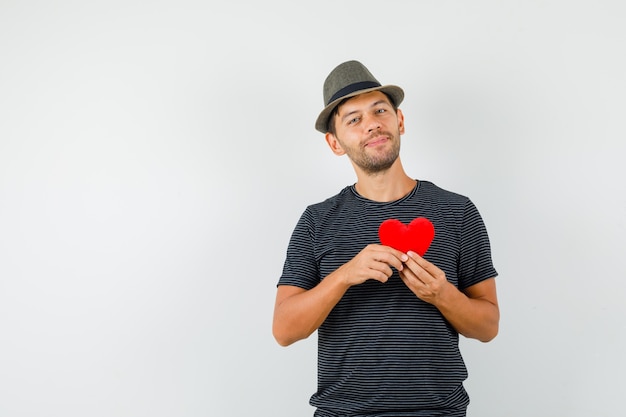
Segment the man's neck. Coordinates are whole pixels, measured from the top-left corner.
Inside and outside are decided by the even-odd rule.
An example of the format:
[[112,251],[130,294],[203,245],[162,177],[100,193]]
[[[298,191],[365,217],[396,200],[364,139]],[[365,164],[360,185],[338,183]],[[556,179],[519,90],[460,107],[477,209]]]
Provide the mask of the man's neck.
[[355,186],[357,192],[363,197],[373,201],[382,202],[388,202],[400,199],[410,193],[416,185],[416,181],[408,176],[404,171],[399,157],[394,164],[386,171],[373,174],[366,173],[357,169],[356,171],[358,180]]

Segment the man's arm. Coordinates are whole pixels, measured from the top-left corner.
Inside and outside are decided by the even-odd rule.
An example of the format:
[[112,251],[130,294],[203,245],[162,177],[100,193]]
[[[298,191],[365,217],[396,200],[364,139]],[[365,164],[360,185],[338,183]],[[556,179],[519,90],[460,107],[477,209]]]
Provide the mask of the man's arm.
[[497,335],[500,317],[496,291],[495,278],[486,279],[461,291],[446,279],[444,272],[433,264],[425,260],[415,253],[409,252],[410,260],[404,264],[408,267],[399,273],[405,283],[420,299],[436,306],[450,324],[462,335],[485,342],[492,340]]
[[299,287],[284,285],[279,285],[277,290],[273,322],[273,334],[277,342],[282,346],[287,346],[299,340],[309,337],[324,321],[332,309],[339,301],[348,288],[330,275],[310,291]]
[[273,334],[278,343],[283,346],[287,346],[299,340],[307,338],[322,324],[328,315],[350,287],[372,279],[385,283],[392,274],[392,266],[401,271],[404,262],[410,260],[406,254],[386,246],[372,244],[365,248],[351,260],[327,276],[316,286],[310,290],[288,285],[278,285],[273,320]]

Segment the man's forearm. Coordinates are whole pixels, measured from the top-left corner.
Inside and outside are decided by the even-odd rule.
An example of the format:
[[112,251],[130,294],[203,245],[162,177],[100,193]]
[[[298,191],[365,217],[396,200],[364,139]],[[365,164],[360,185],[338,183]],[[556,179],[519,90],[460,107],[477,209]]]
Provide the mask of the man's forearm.
[[493,291],[495,294],[495,289],[490,289],[494,284],[492,279],[483,282],[467,290],[467,294],[460,291],[450,283],[435,305],[452,326],[461,334],[466,337],[475,339],[485,342],[492,340],[497,335],[499,326],[499,309],[497,303],[489,295]]
[[370,244],[360,251],[356,256],[323,279],[317,286],[310,290],[306,290],[292,286],[278,286],[274,317],[273,332],[278,343],[284,346],[291,344],[298,340],[306,338],[321,326],[328,315],[350,287],[354,285],[358,285],[370,279],[386,282],[393,273],[392,267],[401,270],[403,267],[402,262],[409,260],[407,255],[393,248],[376,244]]
[[287,346],[299,340],[309,337],[314,331],[318,329],[349,287],[340,278],[336,272],[323,279],[317,286],[310,290],[288,286],[279,287],[277,294],[273,323],[273,334],[278,343],[283,346]]

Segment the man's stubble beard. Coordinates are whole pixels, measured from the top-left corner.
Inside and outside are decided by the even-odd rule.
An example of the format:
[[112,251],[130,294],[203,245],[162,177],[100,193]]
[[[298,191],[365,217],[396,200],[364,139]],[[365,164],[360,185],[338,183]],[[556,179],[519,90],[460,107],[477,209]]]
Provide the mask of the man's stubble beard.
[[393,135],[388,132],[378,132],[377,135],[383,134],[383,135],[388,137],[392,145],[393,146],[382,155],[378,154],[373,155],[367,152],[367,148],[361,145],[357,149],[343,146],[346,154],[353,163],[367,174],[370,175],[377,174],[386,171],[392,166],[399,156],[400,150],[400,134]]

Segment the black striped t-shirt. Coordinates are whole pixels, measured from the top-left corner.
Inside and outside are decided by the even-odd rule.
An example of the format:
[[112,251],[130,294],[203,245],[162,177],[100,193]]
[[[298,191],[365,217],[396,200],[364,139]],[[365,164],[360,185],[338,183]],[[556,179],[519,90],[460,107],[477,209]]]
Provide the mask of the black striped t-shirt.
[[[406,416],[463,415],[469,400],[462,383],[468,376],[458,345],[458,334],[435,307],[417,298],[404,284],[395,270],[393,275],[386,283],[370,280],[349,289],[318,330],[318,389],[309,402],[317,408],[315,416]],[[489,239],[482,218],[473,203],[467,197],[444,190],[427,181],[419,181],[417,186],[406,196],[394,202],[376,202],[361,197],[351,185],[338,194],[320,203],[307,207],[296,225],[289,244],[283,270],[278,285],[290,285],[308,289],[315,287],[323,278],[351,259],[368,244],[379,243],[378,228],[381,222],[389,218],[395,218],[407,224],[416,217],[427,217],[435,226],[435,237],[424,257],[444,271],[448,280],[461,290],[498,274],[492,264]]]

